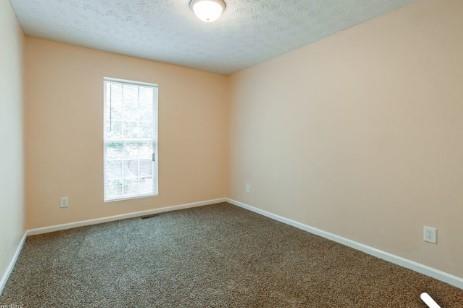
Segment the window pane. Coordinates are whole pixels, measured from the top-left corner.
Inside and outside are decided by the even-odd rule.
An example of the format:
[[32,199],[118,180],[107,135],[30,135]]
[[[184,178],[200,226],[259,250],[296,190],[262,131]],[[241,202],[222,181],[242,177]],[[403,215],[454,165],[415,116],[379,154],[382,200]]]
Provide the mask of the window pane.
[[110,142],[105,144],[105,160],[108,161],[117,159],[121,159],[125,157],[125,153],[124,144],[123,142]]
[[132,178],[138,179],[138,160],[127,160],[125,161],[124,162],[124,170],[125,178],[128,179],[134,179]]
[[140,122],[140,128],[139,126],[140,133],[140,137],[144,139],[146,138],[148,139],[152,139],[153,135],[153,124],[152,122],[144,121],[142,122]]
[[106,179],[109,180],[121,179],[122,177],[122,161],[115,160],[113,161],[107,161],[105,165],[106,171]]
[[139,191],[138,190],[138,180],[136,179],[127,179],[126,181],[125,179],[124,190],[124,194],[127,195],[138,195]]
[[107,136],[112,139],[118,139],[122,138],[124,126],[122,125],[125,123],[119,120],[113,120],[115,119],[111,120],[110,125],[108,123],[108,129]]
[[157,104],[157,88],[144,85],[131,84],[115,81],[105,80],[104,118],[105,160],[104,168],[105,188],[105,200],[134,197],[138,196],[157,193],[157,164],[151,160],[155,149],[156,132],[155,128]]
[[106,182],[105,185],[105,198],[107,199],[112,198],[115,196],[119,196],[123,195],[123,180],[119,179],[120,180],[111,180]]
[[152,161],[150,160],[140,160],[140,178],[151,178],[152,176],[153,170]]
[[151,178],[142,178],[144,179],[140,179],[139,185],[140,193],[142,194],[146,194],[150,193],[151,190],[153,186],[153,179]]

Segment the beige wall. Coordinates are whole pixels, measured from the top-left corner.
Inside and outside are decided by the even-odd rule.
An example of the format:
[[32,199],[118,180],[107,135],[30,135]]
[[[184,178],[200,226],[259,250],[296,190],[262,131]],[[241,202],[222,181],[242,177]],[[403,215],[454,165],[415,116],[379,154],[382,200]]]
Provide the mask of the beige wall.
[[0,216],[0,279],[15,251],[23,233],[23,153],[22,88],[22,54],[23,34],[17,23],[15,15],[8,1],[0,1],[0,91],[1,95],[0,102]]
[[[463,277],[463,142],[463,0],[422,0],[395,12],[360,25],[232,76],[231,137],[231,197],[258,207]],[[439,227],[439,241],[438,246],[422,242],[423,224]],[[245,183],[253,185],[250,193],[245,192]]]
[[[224,197],[227,193],[226,155],[227,139],[227,77],[191,69],[108,53],[40,39],[26,37],[25,53],[26,73],[26,139],[27,227],[32,228],[108,216],[202,200]],[[159,84],[159,196],[127,201],[103,203],[103,80],[105,76]],[[60,196],[69,196],[70,208],[61,210],[58,206]]]

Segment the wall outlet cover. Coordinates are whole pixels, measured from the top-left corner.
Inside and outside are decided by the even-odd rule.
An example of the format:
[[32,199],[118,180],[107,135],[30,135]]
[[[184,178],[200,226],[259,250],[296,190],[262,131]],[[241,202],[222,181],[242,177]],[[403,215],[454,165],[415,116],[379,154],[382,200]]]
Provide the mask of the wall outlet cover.
[[423,231],[423,240],[426,242],[430,243],[437,244],[437,228],[434,227],[424,226]]
[[62,208],[68,208],[69,206],[69,198],[67,197],[61,197],[60,200],[59,207]]

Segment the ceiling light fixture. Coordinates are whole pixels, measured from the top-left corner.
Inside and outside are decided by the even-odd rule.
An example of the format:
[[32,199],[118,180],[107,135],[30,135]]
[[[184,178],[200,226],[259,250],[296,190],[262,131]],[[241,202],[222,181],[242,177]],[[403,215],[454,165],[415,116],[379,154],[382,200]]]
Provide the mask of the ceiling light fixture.
[[222,0],[190,0],[190,7],[199,19],[205,22],[213,22],[220,18],[224,11],[226,7],[226,3]]

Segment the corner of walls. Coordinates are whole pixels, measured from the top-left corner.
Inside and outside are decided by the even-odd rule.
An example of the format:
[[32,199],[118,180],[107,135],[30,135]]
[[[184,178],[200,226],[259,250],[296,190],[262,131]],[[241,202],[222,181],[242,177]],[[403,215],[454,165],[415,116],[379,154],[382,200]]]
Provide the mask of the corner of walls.
[[[463,278],[463,247],[460,235],[463,231],[461,222],[463,198],[460,187],[463,180],[461,161],[463,150],[461,139],[463,107],[463,76],[454,68],[463,66],[463,2],[454,0],[415,2],[396,11],[335,34],[324,39],[234,74],[231,78],[230,151],[230,198],[256,206],[263,210],[304,223],[434,268]],[[425,225],[438,227],[440,240],[436,246],[422,241],[422,230]],[[252,185],[251,191],[246,191],[246,182]]]
[[425,265],[376,248],[341,236],[300,222],[292,219],[287,218],[236,200],[231,199],[227,199],[227,202],[234,205],[288,225],[329,240],[365,253],[386,261],[422,274],[427,276],[444,282],[458,288],[463,289],[463,278]]
[[2,95],[0,102],[0,139],[2,143],[0,154],[0,173],[4,176],[0,177],[0,293],[1,293],[13,268],[25,238],[24,229],[24,177],[23,106],[23,81],[24,77],[23,70],[23,52],[24,34],[18,22],[9,1],[0,1],[0,40],[2,44],[2,51],[0,55],[0,91]]

